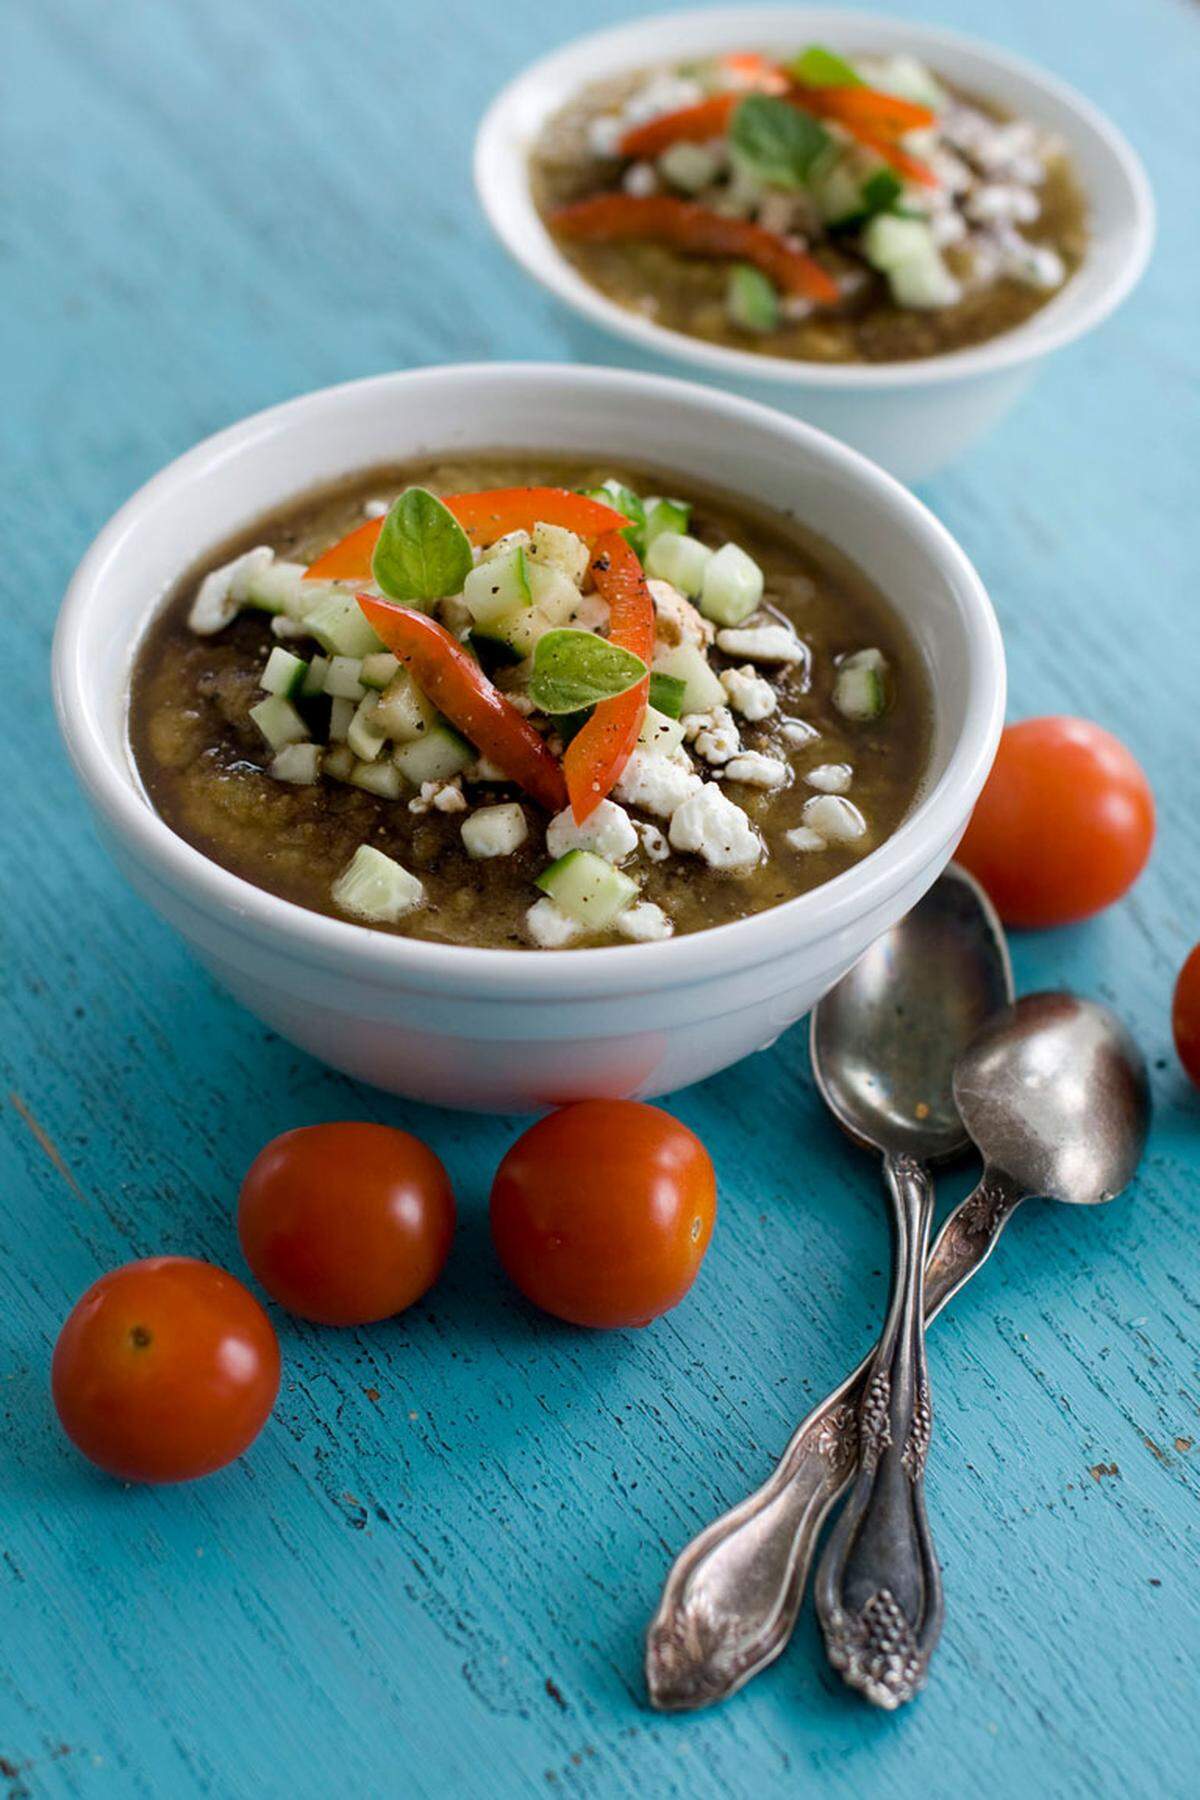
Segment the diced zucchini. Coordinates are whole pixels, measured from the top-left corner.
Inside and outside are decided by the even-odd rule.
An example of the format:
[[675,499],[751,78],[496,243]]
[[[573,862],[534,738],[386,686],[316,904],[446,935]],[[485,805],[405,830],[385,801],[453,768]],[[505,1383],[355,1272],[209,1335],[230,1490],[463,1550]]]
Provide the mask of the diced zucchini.
[[548,624],[560,624],[569,619],[579,605],[580,595],[577,585],[556,565],[543,566],[531,560],[527,564],[529,585],[533,606]]
[[330,595],[304,616],[304,624],[323,650],[330,654],[361,658],[385,648],[354,598],[344,594],[336,593]]
[[729,273],[725,307],[732,323],[747,332],[765,334],[777,330],[780,319],[780,304],[778,290],[763,272],[752,264],[736,264]]
[[277,644],[272,648],[260,678],[260,684],[267,693],[290,699],[303,693],[308,671],[307,665],[303,660]]
[[843,659],[837,668],[832,696],[834,704],[844,717],[861,723],[882,716],[886,706],[886,660],[878,649],[870,648],[853,654]]
[[532,542],[531,534],[523,529],[518,529],[504,535],[482,551],[480,557],[481,563],[503,558],[516,548],[528,549]]
[[531,589],[526,567],[526,555],[523,547],[517,546],[505,556],[480,563],[466,576],[462,595],[476,625],[485,625],[531,604]]
[[684,742],[684,728],[680,720],[669,716],[649,704],[639,734],[638,743],[647,749],[669,755]]
[[354,716],[356,704],[353,700],[339,697],[333,699],[331,703],[328,736],[331,742],[344,743],[347,739],[349,728]]
[[360,680],[365,687],[379,691],[386,690],[400,669],[399,659],[390,652],[384,651],[371,654],[363,659],[360,675]]
[[534,527],[530,554],[537,566],[558,568],[577,588],[582,584],[588,566],[589,554],[587,543],[567,528],[539,521]]
[[323,762],[323,773],[326,777],[344,782],[350,781],[357,765],[353,754],[345,743],[338,743],[326,751]]
[[761,568],[747,553],[734,543],[727,543],[713,555],[706,568],[699,604],[702,613],[720,625],[730,627],[738,625],[759,607],[762,600],[764,583]]
[[306,740],[310,736],[307,725],[292,703],[281,696],[272,694],[250,709],[250,715],[273,751],[277,752],[288,745]]
[[385,735],[378,725],[376,717],[380,704],[379,694],[369,693],[360,701],[347,730],[346,740],[351,751],[363,762],[370,763],[377,757],[385,741]]
[[655,539],[665,533],[681,535],[687,532],[692,510],[690,503],[670,498],[657,497],[646,500],[646,522],[643,541],[648,549]]
[[338,698],[357,702],[362,699],[365,691],[361,678],[363,664],[361,659],[343,655],[333,655],[325,675],[324,691],[332,698]]
[[323,752],[319,745],[308,742],[295,742],[286,745],[277,753],[268,768],[268,774],[277,781],[299,785],[314,785],[320,780]]
[[644,566],[648,576],[668,581],[686,595],[695,599],[702,590],[705,571],[712,555],[709,548],[687,533],[660,533],[651,543],[646,553]]
[[553,900],[560,910],[590,931],[604,931],[638,893],[637,884],[604,859],[590,851],[574,849],[556,860],[538,876],[536,885]]
[[683,699],[686,685],[684,680],[656,669],[651,673],[649,687],[649,704],[668,717],[674,719],[680,718],[683,710]]
[[324,684],[330,665],[330,659],[321,653],[315,653],[308,664],[301,692],[302,698],[313,698],[325,692]]
[[676,677],[684,683],[681,705],[682,714],[710,711],[727,703],[725,690],[702,650],[694,644],[682,644],[677,646],[660,648],[655,654],[654,667],[656,671]]
[[393,923],[424,903],[424,892],[421,882],[393,859],[372,846],[360,845],[350,862],[332,885],[331,896],[337,906],[347,913],[372,922]]
[[406,669],[400,669],[381,696],[374,720],[385,736],[399,743],[408,743],[423,737],[439,720],[437,710],[418,687]]
[[708,145],[682,140],[672,145],[657,158],[658,171],[669,184],[687,194],[696,194],[712,183],[720,169],[720,158]]
[[263,567],[248,571],[241,581],[234,584],[234,594],[247,606],[271,613],[284,613],[293,618],[302,617],[320,597],[320,593],[314,594],[311,587],[306,591],[302,585],[306,570],[303,564],[276,560]]
[[872,267],[888,273],[914,257],[924,257],[935,248],[930,227],[924,219],[900,217],[893,214],[880,214],[870,220],[863,230],[860,241],[863,255]]
[[435,724],[419,739],[402,745],[395,751],[394,760],[403,775],[417,788],[426,782],[448,780],[465,770],[475,759],[475,750],[446,724]]
[[463,820],[461,831],[464,847],[473,858],[482,859],[511,854],[527,839],[528,829],[522,806],[514,802],[496,804],[478,808]]
[[386,799],[399,800],[403,790],[403,776],[390,759],[379,759],[374,761],[355,761],[347,778],[350,784]]
[[892,298],[898,306],[916,310],[932,310],[953,305],[962,297],[961,284],[951,273],[938,249],[931,244],[926,252],[910,257],[888,271],[888,280]]

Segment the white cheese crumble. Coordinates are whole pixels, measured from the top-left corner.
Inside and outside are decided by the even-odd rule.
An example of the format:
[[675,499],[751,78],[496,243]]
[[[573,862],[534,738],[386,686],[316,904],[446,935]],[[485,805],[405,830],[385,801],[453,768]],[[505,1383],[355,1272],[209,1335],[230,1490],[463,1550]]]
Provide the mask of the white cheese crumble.
[[808,722],[795,719],[789,719],[782,722],[781,734],[787,744],[798,747],[809,744],[820,737],[818,730]]
[[[715,766],[723,765],[740,751],[740,738],[736,722],[731,711],[724,706],[715,708],[707,715],[688,715],[684,721],[685,736],[694,738],[695,750],[704,760]],[[694,732],[690,729],[691,721],[705,719]]]
[[365,501],[361,508],[362,516],[366,519],[379,519],[385,517],[390,510],[390,501],[380,498],[372,498]]
[[808,648],[788,627],[773,624],[753,627],[726,628],[717,633],[717,647],[726,654],[748,658],[751,662],[780,663],[800,663],[808,659]]
[[669,830],[670,843],[675,849],[698,853],[713,867],[719,869],[749,868],[758,863],[763,852],[762,841],[744,811],[726,796],[714,781],[702,785],[673,812]]
[[534,903],[526,912],[525,921],[528,934],[538,947],[551,949],[563,947],[580,935],[583,929],[581,925],[562,911],[548,895]]
[[657,192],[659,185],[658,178],[654,165],[648,162],[633,162],[626,170],[622,179],[622,185],[625,192],[637,198],[646,198]]
[[670,582],[660,578],[651,578],[646,583],[654,605],[656,637],[671,646],[687,642],[703,649],[713,640],[715,628],[682,592]]
[[808,826],[801,825],[785,833],[785,842],[793,849],[806,852],[814,852],[827,848],[826,841],[819,832]]
[[661,907],[652,902],[642,901],[626,908],[619,914],[615,922],[615,929],[626,937],[637,942],[659,941],[670,937],[674,930],[673,923]]
[[665,861],[670,855],[670,847],[665,836],[659,827],[648,821],[637,821],[636,827],[644,853],[653,862]]
[[528,828],[522,808],[518,803],[503,803],[479,808],[462,821],[461,833],[464,846],[471,856],[478,859],[485,859],[512,854],[528,837]]
[[772,715],[777,708],[777,696],[770,681],[756,673],[751,663],[741,667],[724,670],[719,677],[729,699],[730,706],[751,722],[758,722]]
[[582,825],[576,823],[571,808],[564,809],[551,820],[546,830],[546,844],[549,855],[556,860],[574,849],[590,851],[615,865],[636,850],[638,843],[637,831],[624,808],[607,798],[599,804]]
[[435,809],[445,813],[454,813],[466,811],[469,804],[462,790],[461,777],[456,776],[450,780],[438,780],[422,782],[418,795],[408,802],[408,810],[415,814],[423,814]]
[[787,765],[781,759],[756,751],[743,751],[726,763],[720,778],[769,789],[776,789],[786,785],[788,774]]
[[482,783],[496,783],[506,781],[508,778],[504,770],[486,756],[480,756],[469,772],[469,779]]
[[628,804],[637,806],[658,816],[670,818],[679,806],[703,787],[702,782],[685,753],[681,756],[666,756],[658,753],[634,750],[615,789],[619,798]]
[[853,771],[851,765],[844,764],[822,764],[805,773],[804,780],[806,784],[825,794],[844,794],[851,786]]
[[828,842],[842,843],[851,842],[865,835],[867,826],[863,815],[853,803],[839,795],[823,794],[806,801],[802,814],[802,823],[818,833]]

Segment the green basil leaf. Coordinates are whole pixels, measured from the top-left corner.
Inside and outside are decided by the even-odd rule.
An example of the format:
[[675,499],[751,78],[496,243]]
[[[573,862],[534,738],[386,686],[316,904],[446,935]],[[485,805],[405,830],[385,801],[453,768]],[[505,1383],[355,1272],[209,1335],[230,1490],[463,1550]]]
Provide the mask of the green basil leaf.
[[903,183],[898,175],[891,169],[884,168],[876,171],[864,182],[862,190],[863,207],[869,215],[890,211],[903,192]]
[[681,716],[683,696],[686,690],[686,682],[681,678],[659,671],[651,672],[649,688],[649,704],[662,714],[676,720]]
[[803,186],[814,163],[830,142],[829,134],[818,121],[781,98],[763,95],[750,95],[741,101],[733,116],[730,133],[731,148],[736,159],[760,180],[777,187],[796,188]]
[[646,521],[646,511],[642,500],[634,491],[613,478],[609,478],[596,488],[581,491],[589,498],[612,507],[630,520],[630,526],[621,533],[640,556],[644,546]]
[[536,644],[529,694],[538,710],[553,715],[572,713],[628,691],[646,675],[646,664],[637,656],[588,631],[560,627],[545,633]]
[[445,505],[425,489],[413,486],[400,495],[386,516],[371,562],[374,580],[388,598],[404,603],[428,603],[460,592],[473,564],[471,546],[464,530]]
[[826,86],[847,87],[864,85],[862,79],[848,61],[823,46],[813,45],[807,48],[788,65],[788,72],[801,84],[812,87]]

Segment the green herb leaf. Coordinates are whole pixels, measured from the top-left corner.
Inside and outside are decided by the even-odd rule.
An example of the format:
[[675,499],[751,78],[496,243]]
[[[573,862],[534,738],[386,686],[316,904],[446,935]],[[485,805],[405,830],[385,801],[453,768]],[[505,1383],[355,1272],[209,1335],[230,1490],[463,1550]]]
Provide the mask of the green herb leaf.
[[536,644],[529,694],[537,709],[552,715],[572,713],[628,691],[646,675],[646,664],[638,656],[607,641],[590,631],[562,627],[545,633]]
[[630,526],[621,533],[640,556],[643,551],[645,538],[646,510],[642,500],[635,492],[614,478],[609,478],[596,488],[581,491],[588,497],[614,508],[631,521]]
[[865,211],[870,215],[890,210],[903,192],[903,183],[897,174],[890,169],[884,168],[876,171],[863,183],[862,200]]
[[801,84],[812,87],[826,86],[845,87],[864,85],[862,79],[848,61],[823,46],[813,45],[807,48],[788,65],[788,72]]
[[401,603],[426,603],[461,592],[466,577],[474,563],[467,534],[445,505],[425,489],[413,486],[400,495],[387,514],[373,555],[372,572],[375,581],[386,596]]
[[651,672],[649,688],[649,704],[667,717],[677,720],[681,715],[683,697],[687,687],[684,679],[659,671]]
[[763,95],[750,95],[741,101],[733,116],[730,133],[730,145],[736,160],[761,181],[777,187],[796,188],[803,186],[814,163],[830,142],[829,135],[818,121],[781,98]]

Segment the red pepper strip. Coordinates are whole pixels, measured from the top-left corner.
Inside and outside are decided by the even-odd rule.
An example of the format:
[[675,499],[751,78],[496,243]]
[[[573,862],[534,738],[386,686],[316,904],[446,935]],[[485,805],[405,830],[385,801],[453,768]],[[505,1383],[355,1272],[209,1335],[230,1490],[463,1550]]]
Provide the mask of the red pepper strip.
[[813,258],[792,248],[784,238],[748,221],[725,217],[698,204],[661,195],[642,198],[618,193],[603,194],[559,208],[550,217],[551,227],[565,238],[597,242],[634,239],[664,242],[686,253],[739,259],[753,263],[785,291],[825,305],[837,304],[841,295],[835,282]]
[[858,126],[882,136],[899,136],[910,130],[927,128],[935,122],[936,114],[926,107],[866,86],[845,87],[829,86],[813,86],[797,83],[793,90],[794,95],[806,109],[844,124],[853,131]]
[[871,150],[894,169],[908,179],[922,185],[935,188],[940,186],[940,180],[933,170],[888,139],[853,127],[855,139],[865,148]]
[[[627,692],[599,703],[566,749],[564,767],[574,820],[581,826],[613,789],[634,750],[645,715],[649,686],[649,675]],[[654,606],[640,561],[625,539],[615,531],[598,539],[590,565],[597,590],[610,607],[610,641],[638,655],[649,666],[653,656],[655,639]]]
[[567,793],[562,768],[540,735],[492,683],[460,643],[429,615],[360,593],[357,603],[381,639],[411,672],[419,688],[474,745],[549,812],[559,812],[567,803]]
[[744,91],[730,91],[713,95],[698,103],[662,114],[627,131],[618,142],[619,154],[625,157],[646,158],[655,157],[677,142],[703,142],[723,136],[728,130],[732,115],[745,96]]
[[[442,500],[477,545],[485,546],[515,529],[531,530],[536,523],[556,524],[572,530],[589,541],[624,520],[624,516],[607,505],[565,489],[553,487],[525,487],[446,495]],[[304,579],[341,580],[367,580],[371,577],[373,552],[382,528],[382,520],[371,520],[356,528],[308,567]]]

